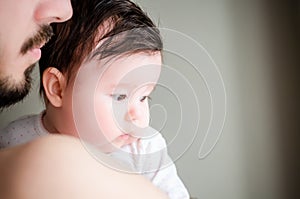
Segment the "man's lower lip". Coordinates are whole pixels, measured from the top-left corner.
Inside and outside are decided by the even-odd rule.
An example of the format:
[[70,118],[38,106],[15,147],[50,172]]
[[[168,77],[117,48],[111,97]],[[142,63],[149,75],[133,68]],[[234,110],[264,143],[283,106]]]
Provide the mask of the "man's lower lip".
[[37,61],[41,58],[41,49],[37,48],[35,48],[29,51],[29,52],[33,58]]

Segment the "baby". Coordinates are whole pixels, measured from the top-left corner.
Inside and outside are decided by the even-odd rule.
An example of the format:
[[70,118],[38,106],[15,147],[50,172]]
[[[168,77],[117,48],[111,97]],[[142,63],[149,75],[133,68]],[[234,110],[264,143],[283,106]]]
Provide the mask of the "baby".
[[132,170],[145,176],[172,198],[189,198],[189,194],[178,176],[174,163],[170,159],[166,151],[166,142],[160,133],[149,127],[149,96],[157,83],[160,73],[162,61],[161,51],[163,46],[159,31],[147,15],[135,4],[127,0],[88,0],[80,1],[72,0],[73,14],[72,19],[64,23],[52,25],[55,35],[43,48],[42,57],[39,64],[41,76],[41,92],[44,96],[46,108],[41,114],[25,116],[11,123],[0,134],[0,148],[8,147],[27,142],[40,136],[51,134],[64,134],[77,137],[105,154],[115,157],[128,165]]

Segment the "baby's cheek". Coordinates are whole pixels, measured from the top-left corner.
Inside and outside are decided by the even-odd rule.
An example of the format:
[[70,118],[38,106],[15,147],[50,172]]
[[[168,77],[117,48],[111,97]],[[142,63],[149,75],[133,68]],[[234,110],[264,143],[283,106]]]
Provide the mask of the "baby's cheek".
[[148,105],[144,107],[143,108],[142,112],[143,114],[143,118],[141,123],[141,127],[144,128],[149,126],[150,118],[149,106]]
[[116,125],[112,116],[111,110],[108,110],[108,107],[104,106],[100,107],[97,108],[99,108],[95,115],[96,115],[98,124],[99,132],[103,134],[105,138],[109,141],[113,139],[115,137]]

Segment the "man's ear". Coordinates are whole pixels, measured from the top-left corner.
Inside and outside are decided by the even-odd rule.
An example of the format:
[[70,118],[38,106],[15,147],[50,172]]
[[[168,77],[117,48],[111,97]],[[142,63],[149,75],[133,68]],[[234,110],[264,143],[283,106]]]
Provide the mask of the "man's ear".
[[61,107],[62,105],[62,99],[66,85],[66,77],[57,69],[53,67],[48,67],[43,73],[42,81],[45,92],[45,94],[49,102],[55,107]]

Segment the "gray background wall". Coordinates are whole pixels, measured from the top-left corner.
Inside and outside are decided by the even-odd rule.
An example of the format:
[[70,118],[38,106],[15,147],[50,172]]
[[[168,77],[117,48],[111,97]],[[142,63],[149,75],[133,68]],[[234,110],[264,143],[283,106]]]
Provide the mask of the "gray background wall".
[[[198,154],[203,138],[202,129],[205,129],[205,124],[199,128],[198,135],[190,147],[176,163],[180,175],[193,197],[215,199],[236,199],[257,198],[262,199],[299,198],[299,139],[299,71],[299,46],[300,6],[298,1],[275,1],[196,0],[181,1],[177,0],[136,0],[159,25],[159,26],[176,30],[190,36],[203,46],[210,54],[218,66],[223,78],[226,87],[227,103],[227,111],[226,122],[219,141],[212,152],[205,159],[199,159]],[[36,80],[32,93],[24,102],[1,113],[0,118],[0,128],[20,115],[39,112],[43,107],[37,94],[38,80]],[[176,68],[193,81],[192,73],[187,72],[187,68],[181,65]],[[203,115],[207,112],[206,108],[207,100],[199,101]],[[155,94],[156,101],[164,101],[164,95]],[[170,58],[165,59],[167,63],[176,67],[176,62]],[[203,83],[193,84],[197,88],[201,89]],[[171,132],[165,132],[167,138],[172,138]],[[182,138],[182,146],[187,142]],[[39,76],[36,70],[33,75]],[[188,137],[190,132],[185,132]],[[195,54],[192,50],[189,54]],[[177,107],[173,107],[175,111]]]

